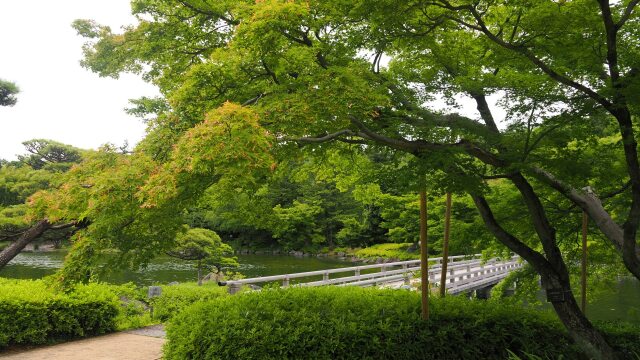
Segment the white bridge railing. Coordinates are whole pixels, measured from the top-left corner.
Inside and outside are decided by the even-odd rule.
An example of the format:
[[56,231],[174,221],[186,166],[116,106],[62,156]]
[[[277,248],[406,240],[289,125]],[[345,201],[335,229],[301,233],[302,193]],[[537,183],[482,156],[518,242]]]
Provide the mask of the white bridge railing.
[[[420,270],[420,260],[412,260],[398,262],[375,264],[315,271],[235,280],[226,282],[230,293],[234,294],[244,285],[276,282],[280,282],[282,287],[287,287],[292,285],[301,286],[322,286],[326,285],[347,286],[396,286],[409,285],[412,279]],[[446,288],[448,293],[453,294],[471,291],[497,283],[507,276],[510,272],[523,266],[518,255],[507,259],[491,259],[483,262],[480,254],[470,255],[451,256],[448,260]],[[429,258],[429,282],[439,286],[442,269],[442,258]],[[321,280],[308,280],[310,278],[322,276]],[[334,277],[339,274],[344,276]],[[306,278],[306,282],[301,281]]]

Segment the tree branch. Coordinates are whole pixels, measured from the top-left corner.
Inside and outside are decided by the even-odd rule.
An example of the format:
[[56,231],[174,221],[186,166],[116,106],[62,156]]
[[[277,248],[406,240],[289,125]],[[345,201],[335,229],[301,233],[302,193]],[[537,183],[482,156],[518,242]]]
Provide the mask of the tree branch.
[[485,224],[489,230],[497,239],[511,250],[520,255],[525,260],[535,268],[537,272],[543,276],[548,273],[550,268],[553,268],[544,256],[540,253],[534,250],[525,244],[503,228],[496,219],[486,199],[483,196],[471,194],[472,198]]
[[600,7],[606,35],[607,55],[607,60],[611,81],[615,88],[617,85],[620,75],[618,67],[617,42],[617,33],[618,29],[613,19],[609,4],[609,0],[597,0]]
[[533,167],[529,170],[535,178],[561,193],[561,194],[574,203],[587,213],[591,219],[595,222],[598,228],[608,237],[620,252],[623,244],[623,229],[616,223],[612,219],[606,211],[597,197],[591,190],[584,193],[581,192],[557,178],[546,170],[537,167]]
[[[419,119],[407,116],[403,117],[406,123],[419,126],[430,125],[445,127],[453,129],[458,129],[467,130],[476,135],[486,137],[492,133],[486,126],[479,122],[465,117],[458,114],[441,115],[422,108],[416,105],[407,98],[397,86],[393,85],[387,85],[388,89],[397,97],[404,109],[419,116]],[[422,120],[423,124],[419,124]]]
[[357,136],[357,134],[351,130],[345,129],[332,133],[318,136],[314,137],[305,137],[294,139],[293,140],[299,143],[321,143],[330,141],[335,140],[339,140],[343,136]]
[[553,268],[562,279],[569,281],[569,273],[557,243],[555,228],[551,224],[548,219],[543,205],[527,179],[518,171],[510,178],[520,193],[529,211],[534,228],[541,242],[546,255],[547,260],[553,265]]
[[231,25],[237,25],[240,23],[239,21],[226,16],[216,12],[199,8],[193,5],[188,1],[181,0],[180,3],[184,6],[197,13],[217,18]]
[[619,21],[615,25],[617,30],[618,30],[623,27],[630,17],[631,16],[634,9],[640,2],[640,0],[632,0],[627,6],[622,16]]
[[498,37],[489,30],[484,21],[480,13],[471,5],[467,5],[453,6],[448,0],[440,0],[440,3],[432,3],[453,11],[468,10],[476,21],[477,26],[472,26],[471,28],[482,32],[492,41],[500,46],[520,54],[528,59],[541,70],[555,80],[565,85],[575,89],[585,94],[597,102],[610,111],[614,110],[612,103],[607,99],[590,88],[579,83],[564,75],[557,72],[547,64],[526,48],[509,43]]
[[418,156],[427,151],[461,150],[487,164],[498,167],[502,167],[506,166],[506,162],[496,156],[496,155],[472,142],[464,139],[460,140],[456,143],[432,143],[422,140],[416,140],[412,141],[402,138],[391,138],[375,132],[368,128],[360,121],[354,117],[350,117],[351,123],[361,130],[356,135],[368,139],[395,149],[411,153]]

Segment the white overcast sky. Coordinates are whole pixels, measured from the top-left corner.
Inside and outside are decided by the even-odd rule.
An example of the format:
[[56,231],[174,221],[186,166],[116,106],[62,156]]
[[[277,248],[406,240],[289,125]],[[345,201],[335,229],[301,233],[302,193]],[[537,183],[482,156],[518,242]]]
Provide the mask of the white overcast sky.
[[157,89],[133,75],[123,75],[118,79],[102,78],[78,65],[82,55],[81,47],[84,41],[70,26],[74,19],[91,19],[119,31],[121,26],[135,23],[135,19],[130,14],[129,0],[0,0],[0,78],[17,83],[21,90],[17,104],[12,107],[0,107],[0,158],[15,159],[15,155],[24,153],[23,141],[36,138],[47,138],[83,148],[96,148],[105,143],[120,145],[126,140],[132,145],[143,137],[145,126],[139,119],[127,115],[123,110],[128,104],[128,99],[158,94]]

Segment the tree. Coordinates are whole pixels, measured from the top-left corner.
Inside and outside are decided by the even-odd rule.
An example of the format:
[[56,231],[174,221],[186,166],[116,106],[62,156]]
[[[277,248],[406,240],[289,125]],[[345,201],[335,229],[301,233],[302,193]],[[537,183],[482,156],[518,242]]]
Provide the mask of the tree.
[[20,92],[18,86],[11,82],[4,80],[0,79],[0,106],[12,106],[17,103],[17,99],[16,95]]
[[72,146],[60,143],[52,140],[44,139],[33,139],[22,143],[29,154],[25,155],[19,155],[18,159],[35,170],[44,169],[52,171],[66,171],[74,164],[79,163],[82,159],[82,155],[80,150]]
[[36,240],[52,241],[56,246],[60,246],[62,241],[78,230],[78,221],[62,224],[52,224],[37,219],[34,226],[38,231],[29,231],[30,226],[35,222],[30,219],[24,219],[28,210],[27,199],[36,192],[50,187],[55,184],[61,172],[67,171],[70,167],[81,161],[81,151],[68,145],[49,140],[37,139],[23,142],[27,150],[32,154],[28,156],[19,156],[19,161],[8,162],[0,168],[0,240],[10,240],[14,242],[0,253],[0,268],[6,264],[28,244]]
[[223,243],[219,236],[213,231],[201,228],[191,228],[177,235],[175,248],[167,251],[167,255],[183,260],[196,262],[198,285],[202,285],[202,271],[205,266],[211,266],[215,272],[219,272],[223,267],[234,267],[238,266],[236,258],[232,257],[233,249],[228,245]]
[[[142,23],[119,34],[87,21],[76,22],[75,29],[92,40],[86,47],[84,65],[105,76],[116,76],[122,71],[136,71],[159,86],[173,108],[160,112],[140,150],[159,162],[176,161],[169,148],[213,108],[229,109],[228,100],[251,108],[259,122],[280,145],[273,151],[281,157],[303,145],[322,149],[329,142],[343,142],[360,148],[379,147],[412,155],[421,166],[446,174],[455,190],[470,193],[487,229],[502,243],[523,257],[541,277],[545,288],[565,295],[552,305],[574,339],[593,358],[614,358],[611,348],[580,311],[571,290],[570,277],[555,226],[550,219],[546,196],[552,193],[561,209],[579,208],[587,212],[607,240],[616,247],[629,272],[640,279],[640,257],[635,237],[640,220],[640,173],[634,127],[638,114],[638,19],[635,0],[610,3],[606,0],[496,2],[434,0],[401,4],[396,1],[365,0],[308,2],[240,1],[207,2],[192,0],[177,2],[138,0],[131,5]],[[520,217],[536,238],[522,239],[506,226],[489,202],[497,184],[509,183],[519,193]],[[461,95],[477,103],[478,119],[435,111],[424,104],[435,96],[442,96],[453,105]],[[572,163],[570,155],[591,145],[599,150],[596,162],[614,164],[609,169],[591,165],[586,157]],[[507,127],[499,127],[488,96],[498,96],[508,110]],[[184,192],[174,184],[184,184],[179,175],[163,175],[174,193],[194,195],[197,191]],[[598,183],[597,192],[579,189]],[[154,177],[145,188],[153,189]]]
[[[207,120],[195,126],[181,136],[170,152],[170,161],[160,163],[143,151],[136,151],[131,154],[123,154],[113,147],[106,147],[97,152],[88,154],[82,163],[62,175],[60,186],[39,192],[29,199],[30,209],[28,216],[32,219],[46,219],[51,222],[80,222],[89,226],[75,235],[72,247],[58,278],[62,285],[86,281],[111,268],[136,268],[146,265],[153,257],[173,249],[178,234],[186,222],[185,215],[186,209],[193,207],[208,188],[217,183],[251,187],[272,168],[273,161],[270,154],[271,142],[265,130],[258,125],[255,113],[250,109],[228,103],[206,115]],[[114,255],[107,266],[103,266],[100,258],[105,250]]]

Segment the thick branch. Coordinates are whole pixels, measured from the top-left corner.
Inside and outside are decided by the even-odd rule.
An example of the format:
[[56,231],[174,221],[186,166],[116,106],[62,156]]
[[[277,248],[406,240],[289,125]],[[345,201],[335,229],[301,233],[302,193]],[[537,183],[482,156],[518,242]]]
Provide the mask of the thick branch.
[[248,100],[241,104],[243,106],[247,106],[252,105],[258,102],[261,98],[265,96],[267,94],[262,93],[260,94],[259,94],[255,97]]
[[336,132],[324,135],[313,137],[304,137],[295,139],[293,140],[299,143],[321,143],[328,142],[334,140],[342,140],[341,138],[344,136],[356,136],[356,133],[348,129],[344,129]]
[[492,114],[489,106],[486,100],[486,96],[482,93],[476,92],[471,92],[470,94],[476,102],[477,108],[479,112],[487,127],[493,132],[497,134],[499,131]]
[[544,256],[531,248],[525,244],[503,228],[496,219],[487,201],[483,196],[477,195],[472,195],[473,200],[487,228],[500,242],[519,255],[536,269],[537,272],[541,274],[546,274],[552,267]]
[[41,235],[47,230],[51,227],[51,226],[47,219],[45,219],[40,221],[33,226],[28,230],[23,233],[19,238],[4,249],[0,253],[0,270],[15,257],[19,253],[32,241]]
[[634,9],[640,2],[640,0],[632,0],[627,6],[621,18],[616,25],[616,29],[618,30],[623,27],[630,17],[631,16]]
[[432,143],[421,140],[410,141],[403,138],[391,138],[375,132],[368,128],[360,121],[352,117],[350,122],[360,129],[357,135],[395,149],[411,153],[418,156],[426,151],[461,150],[472,156],[473,156],[487,164],[502,168],[506,165],[504,161],[489,151],[482,148],[473,142],[463,139],[455,143],[449,143],[445,144],[439,143]]
[[541,181],[559,192],[587,213],[606,237],[610,239],[616,248],[621,252],[623,241],[623,230],[618,224],[614,222],[599,200],[593,192],[584,193],[563,182],[547,171],[537,167],[531,167],[531,174]]
[[520,193],[527,206],[535,230],[543,246],[547,259],[553,266],[558,275],[568,282],[569,275],[560,250],[557,244],[556,237],[556,232],[548,219],[544,208],[539,198],[526,178],[519,172],[511,176],[511,180]]
[[407,123],[417,126],[429,125],[465,130],[477,135],[486,137],[492,132],[484,125],[472,119],[467,118],[458,114],[453,114],[443,115],[432,112],[421,107],[415,104],[406,97],[396,85],[389,85],[388,88],[400,102],[405,110],[418,116],[420,118],[406,117],[401,118]]
[[617,31],[618,29],[613,19],[608,0],[598,0],[601,11],[606,34],[607,56],[607,61],[609,68],[610,78],[615,88],[620,76],[618,66],[617,43]]

